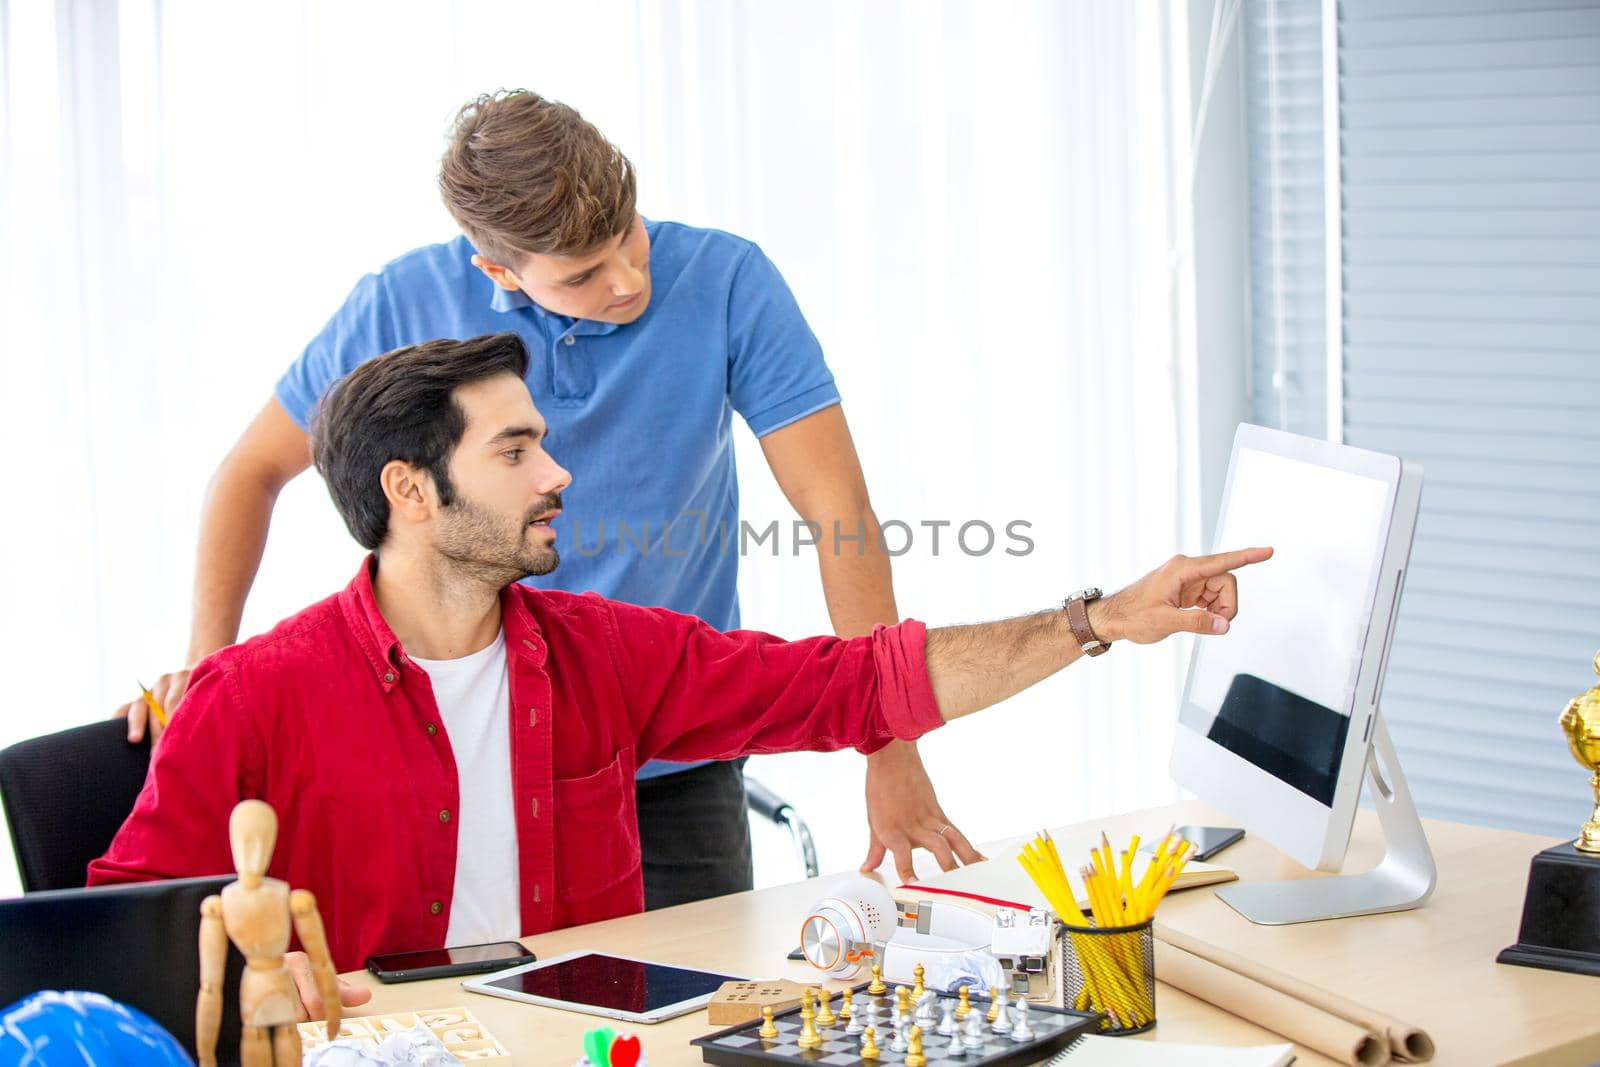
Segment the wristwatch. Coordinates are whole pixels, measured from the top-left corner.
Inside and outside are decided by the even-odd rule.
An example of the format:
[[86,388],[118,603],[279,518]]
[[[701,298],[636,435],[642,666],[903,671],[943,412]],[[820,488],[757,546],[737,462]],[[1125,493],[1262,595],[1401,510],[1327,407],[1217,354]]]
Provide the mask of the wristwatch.
[[1110,647],[1109,643],[1101,640],[1094,632],[1088,619],[1087,604],[1102,597],[1102,591],[1095,587],[1089,587],[1073,594],[1064,601],[1063,606],[1068,623],[1083,652],[1090,656],[1097,656],[1106,652]]

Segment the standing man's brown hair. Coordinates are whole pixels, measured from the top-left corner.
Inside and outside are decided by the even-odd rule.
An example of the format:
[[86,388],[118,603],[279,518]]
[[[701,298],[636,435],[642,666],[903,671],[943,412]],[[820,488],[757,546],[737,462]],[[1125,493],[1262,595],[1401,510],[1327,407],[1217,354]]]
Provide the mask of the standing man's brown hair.
[[524,91],[480,96],[459,110],[440,169],[439,187],[447,209],[479,253],[514,270],[527,255],[577,256],[598,248],[626,229],[634,220],[636,191],[635,172],[626,157],[573,108]]

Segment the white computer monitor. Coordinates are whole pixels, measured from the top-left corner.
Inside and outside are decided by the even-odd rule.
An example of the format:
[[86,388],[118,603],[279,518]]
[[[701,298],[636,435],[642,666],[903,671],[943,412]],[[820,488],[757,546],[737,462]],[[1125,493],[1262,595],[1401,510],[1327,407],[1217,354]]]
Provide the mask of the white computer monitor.
[[[1238,573],[1240,612],[1225,639],[1196,640],[1180,710],[1171,765],[1173,779],[1307,867],[1330,872],[1341,869],[1366,774],[1370,766],[1392,850],[1385,863],[1403,868],[1398,888],[1391,869],[1382,872],[1387,888],[1353,877],[1314,890],[1298,883],[1232,887],[1218,893],[1256,922],[1290,922],[1414,906],[1432,890],[1432,860],[1410,854],[1427,848],[1377,708],[1420,500],[1421,468],[1396,457],[1246,424],[1237,429],[1213,550],[1253,545],[1273,545],[1274,559]],[[1376,742],[1390,773],[1386,778],[1369,756]],[[1407,823],[1391,833],[1390,821]]]

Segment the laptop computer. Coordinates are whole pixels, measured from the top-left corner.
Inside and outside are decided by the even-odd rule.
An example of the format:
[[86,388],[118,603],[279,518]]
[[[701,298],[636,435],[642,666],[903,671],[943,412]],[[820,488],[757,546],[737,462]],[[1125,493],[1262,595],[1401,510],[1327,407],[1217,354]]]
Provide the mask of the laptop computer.
[[[99,993],[144,1012],[168,1030],[192,1055],[195,1049],[195,1007],[199,984],[198,942],[201,901],[236,879],[232,875],[37,892],[0,902],[0,1008],[40,990],[87,990]],[[244,958],[229,944],[218,1056],[222,1064],[237,1064],[240,1033],[238,986]]]

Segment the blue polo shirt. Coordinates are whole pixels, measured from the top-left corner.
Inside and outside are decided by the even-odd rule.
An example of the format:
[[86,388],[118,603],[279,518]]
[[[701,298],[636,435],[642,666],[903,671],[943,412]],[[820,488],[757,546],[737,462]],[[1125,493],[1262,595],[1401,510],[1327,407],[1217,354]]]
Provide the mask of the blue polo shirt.
[[[474,250],[465,237],[411,251],[364,278],[276,385],[276,398],[303,429],[328,386],[367,359],[402,346],[440,338],[462,339],[506,330],[520,334],[530,353],[527,385],[551,432],[549,451],[574,475],[555,526],[561,565],[529,584],[578,592],[591,590],[614,599],[692,614],[725,631],[738,628],[739,503],[730,420],[735,410],[759,438],[841,400],[818,343],[781,274],[754,243],[720,231],[647,220],[653,295],[644,314],[623,326],[550,314],[522,293],[503,291],[470,263]],[[640,770],[640,778],[685,769],[686,765],[651,763]]]

